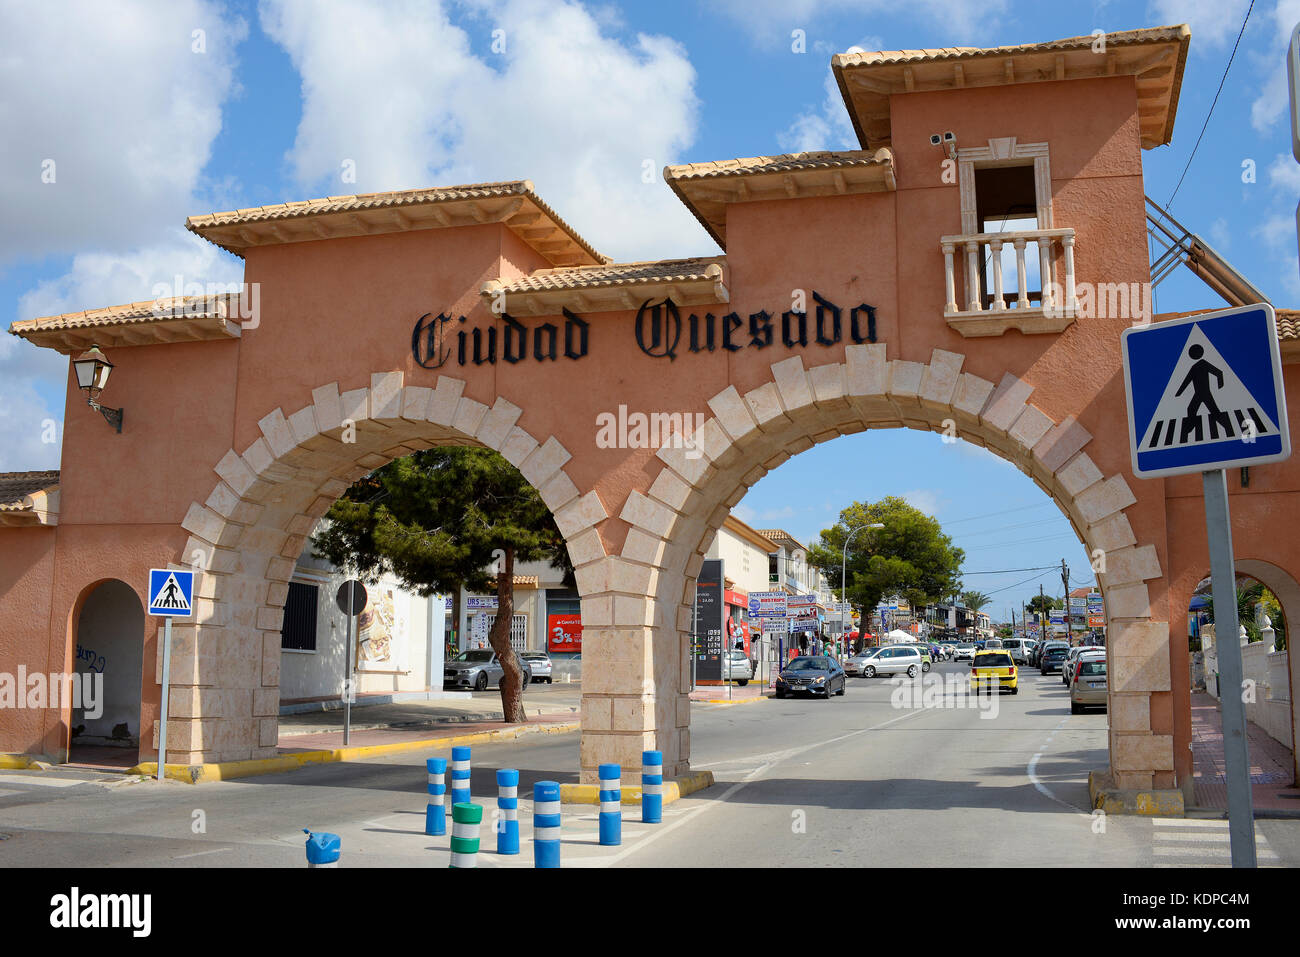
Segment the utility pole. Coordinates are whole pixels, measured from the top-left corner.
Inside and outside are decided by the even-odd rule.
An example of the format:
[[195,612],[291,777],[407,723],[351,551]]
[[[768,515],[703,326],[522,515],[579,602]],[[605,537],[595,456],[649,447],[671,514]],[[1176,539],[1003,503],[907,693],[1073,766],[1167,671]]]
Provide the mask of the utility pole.
[[1065,558],[1061,559],[1061,574],[1063,585],[1064,607],[1064,616],[1066,628],[1066,639],[1068,643],[1071,637],[1070,618],[1070,600],[1069,577],[1069,570]]

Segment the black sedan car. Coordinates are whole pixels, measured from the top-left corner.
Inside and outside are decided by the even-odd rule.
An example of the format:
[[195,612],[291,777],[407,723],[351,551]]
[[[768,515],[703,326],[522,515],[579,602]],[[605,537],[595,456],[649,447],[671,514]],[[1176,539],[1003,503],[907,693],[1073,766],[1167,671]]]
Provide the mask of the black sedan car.
[[775,698],[781,698],[795,694],[824,695],[828,701],[832,694],[845,695],[846,679],[844,670],[835,660],[825,656],[801,656],[793,659],[780,673],[775,685]]
[[1045,675],[1055,671],[1061,671],[1069,650],[1068,646],[1061,644],[1049,644],[1042,651],[1039,658],[1039,665],[1040,673]]

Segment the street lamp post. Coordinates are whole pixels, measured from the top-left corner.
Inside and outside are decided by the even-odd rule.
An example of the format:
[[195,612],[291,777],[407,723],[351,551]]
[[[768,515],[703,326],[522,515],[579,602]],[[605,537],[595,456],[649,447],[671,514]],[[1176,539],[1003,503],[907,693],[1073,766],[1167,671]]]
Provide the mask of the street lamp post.
[[[848,545],[853,535],[858,531],[864,529],[879,529],[884,527],[883,523],[873,523],[859,526],[849,531],[842,550],[841,589],[841,605],[847,604],[846,558]],[[844,631],[843,609],[840,613],[841,635]]]

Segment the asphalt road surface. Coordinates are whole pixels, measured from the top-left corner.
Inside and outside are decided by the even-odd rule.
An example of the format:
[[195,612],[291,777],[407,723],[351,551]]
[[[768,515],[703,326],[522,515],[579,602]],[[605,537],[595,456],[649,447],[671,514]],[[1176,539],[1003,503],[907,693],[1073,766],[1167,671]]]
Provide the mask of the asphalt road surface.
[[[1087,772],[1106,765],[1106,715],[1100,711],[1074,716],[1059,678],[1023,668],[1021,693],[996,697],[996,711],[970,707],[966,696],[912,700],[926,680],[910,685],[907,701],[891,679],[850,679],[844,697],[692,706],[693,766],[713,770],[718,784],[667,806],[662,825],[642,825],[639,808],[626,807],[622,846],[598,847],[595,806],[571,806],[565,811],[563,855],[565,866],[878,866],[1037,865],[1071,867],[1228,865],[1227,822],[1099,816],[1088,811]],[[198,786],[71,771],[0,772],[0,866],[225,866],[302,867],[304,827],[341,834],[344,866],[446,866],[449,839],[424,836],[425,774],[421,752]],[[486,806],[479,866],[531,867],[531,793],[534,780],[576,781],[578,734],[538,736],[474,748],[473,800]],[[496,767],[519,768],[523,855],[498,857],[491,825]],[[1300,821],[1259,821],[1256,829],[1261,865],[1300,866]],[[966,664],[937,665],[929,681],[966,674]]]

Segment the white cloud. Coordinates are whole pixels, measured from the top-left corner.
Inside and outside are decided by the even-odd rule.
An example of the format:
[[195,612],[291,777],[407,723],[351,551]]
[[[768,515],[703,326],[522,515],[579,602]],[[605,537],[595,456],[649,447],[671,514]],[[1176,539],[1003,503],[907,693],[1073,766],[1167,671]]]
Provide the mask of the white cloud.
[[1233,43],[1238,33],[1251,0],[1156,0],[1152,3],[1153,17],[1152,24],[1165,24],[1172,25],[1187,23],[1191,29],[1193,50],[1201,52]]
[[243,279],[243,262],[224,254],[214,246],[178,227],[161,230],[158,240],[152,244],[122,252],[92,252],[75,255],[70,270],[58,278],[40,283],[20,298],[19,318],[24,319],[156,298],[157,286],[175,287],[179,278],[182,287],[191,282],[233,283]]
[[1258,132],[1267,133],[1280,120],[1284,121],[1289,101],[1286,56],[1290,35],[1300,16],[1300,0],[1280,0],[1274,7],[1270,18],[1264,21],[1268,36],[1265,53],[1252,57],[1258,71],[1265,74],[1260,93],[1251,105],[1251,124]]
[[[449,18],[442,4],[395,2],[382,8],[352,0],[322,7],[306,0],[262,0],[262,26],[287,52],[303,79],[303,114],[289,164],[303,189],[339,193],[514,179],[532,179],[540,195],[601,251],[623,259],[708,253],[715,248],[700,226],[660,180],[658,172],[694,140],[698,120],[694,70],[681,46],[670,38],[640,34],[627,44],[602,32],[608,15],[596,16],[574,0],[475,0],[476,34]],[[356,163],[356,183],[342,183],[339,174],[346,159]],[[490,52],[491,33],[504,30],[505,52]]]
[[778,135],[777,140],[781,148],[789,152],[853,149],[859,148],[858,140],[851,123],[847,109],[832,71],[828,69],[824,83],[825,97],[820,107],[812,109],[796,118],[786,130]]
[[946,501],[941,491],[936,489],[914,489],[903,492],[901,497],[911,505],[930,516],[938,515]]
[[[11,11],[0,34],[0,115],[6,134],[0,137],[0,209],[4,210],[4,228],[0,233],[0,263],[136,242],[185,216],[221,124],[221,105],[233,92],[234,48],[246,33],[246,26],[204,0],[178,0],[164,4],[137,2],[107,4],[86,1],[29,7],[20,16]],[[193,52],[195,30],[203,30],[204,53]],[[54,182],[43,182],[44,170],[52,170]]]
[[1278,154],[1268,168],[1269,183],[1273,188],[1282,190],[1290,199],[1300,198],[1300,166],[1290,154]]

